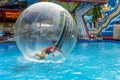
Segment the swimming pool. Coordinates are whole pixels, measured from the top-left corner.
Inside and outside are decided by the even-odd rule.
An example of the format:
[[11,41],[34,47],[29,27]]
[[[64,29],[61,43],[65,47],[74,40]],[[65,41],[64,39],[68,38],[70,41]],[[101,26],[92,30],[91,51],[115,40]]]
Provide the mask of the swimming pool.
[[24,59],[22,55],[18,49],[15,43],[1,43],[0,46],[0,79],[3,80],[120,80],[120,42],[118,41],[78,41],[74,49],[72,51],[66,58],[66,60],[61,62],[55,63],[42,63],[30,62]]

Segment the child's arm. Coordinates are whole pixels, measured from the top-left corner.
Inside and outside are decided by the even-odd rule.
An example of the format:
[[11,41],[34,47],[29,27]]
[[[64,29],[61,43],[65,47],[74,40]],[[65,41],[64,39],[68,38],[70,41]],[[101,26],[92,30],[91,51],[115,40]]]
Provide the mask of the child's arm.
[[62,53],[65,53],[63,51],[58,48],[55,49]]

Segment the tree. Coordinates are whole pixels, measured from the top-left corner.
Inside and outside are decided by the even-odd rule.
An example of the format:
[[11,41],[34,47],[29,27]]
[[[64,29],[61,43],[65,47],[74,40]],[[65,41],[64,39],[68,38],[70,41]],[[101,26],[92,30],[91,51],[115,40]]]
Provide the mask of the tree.
[[98,20],[97,19],[101,17],[102,17],[102,13],[101,12],[102,8],[99,6],[98,6],[94,8],[93,11],[93,16],[92,20],[95,26],[97,26],[98,22]]

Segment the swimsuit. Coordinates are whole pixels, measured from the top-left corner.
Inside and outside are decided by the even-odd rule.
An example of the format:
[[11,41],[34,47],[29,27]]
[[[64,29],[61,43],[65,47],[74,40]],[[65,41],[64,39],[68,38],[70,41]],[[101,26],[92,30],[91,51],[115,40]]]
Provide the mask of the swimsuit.
[[55,46],[50,46],[50,47],[46,49],[46,54],[49,54],[55,51]]

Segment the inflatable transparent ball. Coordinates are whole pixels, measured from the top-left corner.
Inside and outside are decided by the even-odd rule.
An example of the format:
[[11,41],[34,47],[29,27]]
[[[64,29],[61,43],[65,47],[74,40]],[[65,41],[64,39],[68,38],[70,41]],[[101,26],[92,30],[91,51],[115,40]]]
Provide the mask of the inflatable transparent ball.
[[18,46],[18,47],[23,55],[24,55],[25,59],[33,61],[39,61],[39,59],[34,55],[37,53],[41,54],[41,52],[42,50],[47,48],[52,45],[53,45],[53,42],[56,41],[55,47],[63,51],[65,53],[62,53],[55,49],[54,56],[53,58],[51,54],[48,55],[47,53],[45,59],[48,60],[52,60],[54,57],[54,60],[59,60],[66,57],[64,56],[69,53],[73,48],[77,40],[77,27],[74,20],[68,11],[66,10],[62,7],[54,3],[46,2],[40,2],[32,5],[23,11],[21,15],[18,18],[15,24],[15,35],[16,39],[15,40]]

